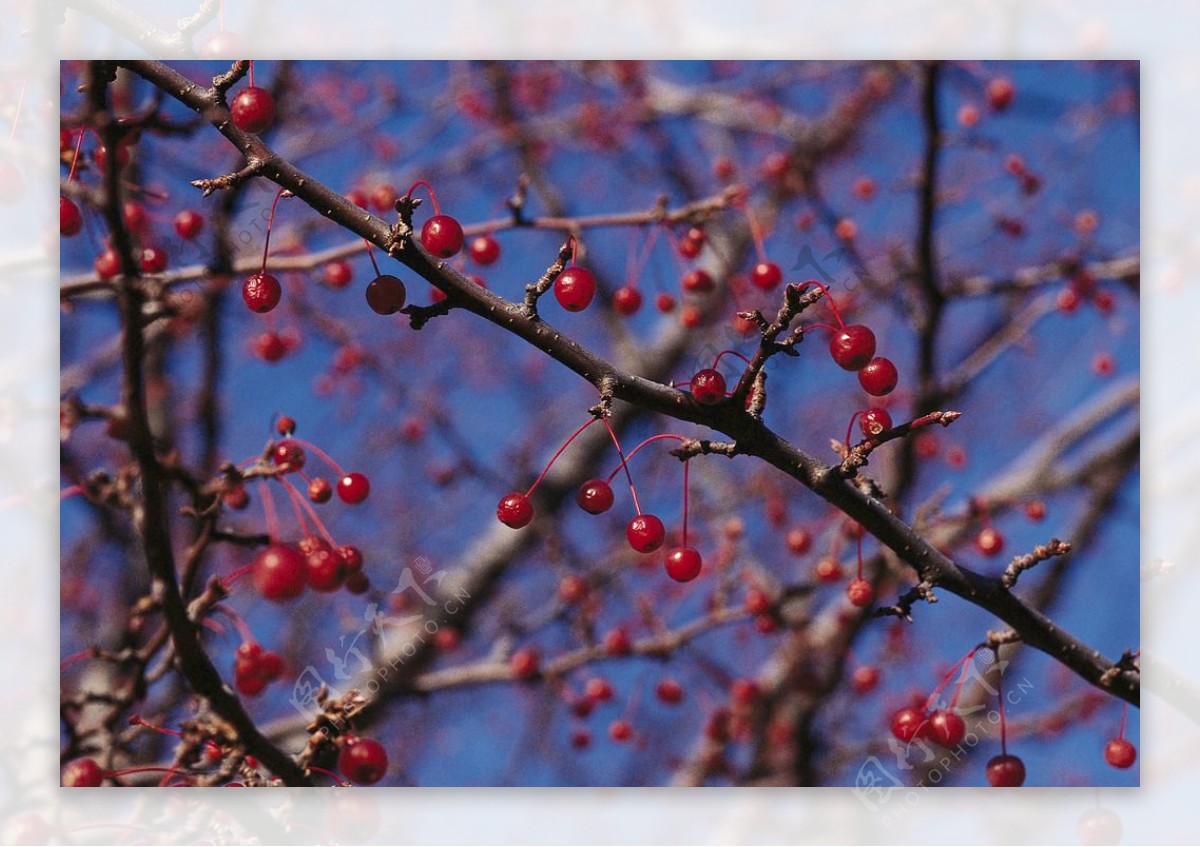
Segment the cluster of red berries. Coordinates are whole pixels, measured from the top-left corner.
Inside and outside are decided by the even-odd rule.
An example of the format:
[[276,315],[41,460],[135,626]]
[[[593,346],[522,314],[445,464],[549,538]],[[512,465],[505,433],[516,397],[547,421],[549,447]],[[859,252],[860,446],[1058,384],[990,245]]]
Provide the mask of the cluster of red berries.
[[262,693],[270,683],[278,679],[284,671],[283,661],[279,654],[272,651],[266,651],[257,641],[245,641],[236,650],[234,670],[235,676],[235,687],[239,693],[252,697]]

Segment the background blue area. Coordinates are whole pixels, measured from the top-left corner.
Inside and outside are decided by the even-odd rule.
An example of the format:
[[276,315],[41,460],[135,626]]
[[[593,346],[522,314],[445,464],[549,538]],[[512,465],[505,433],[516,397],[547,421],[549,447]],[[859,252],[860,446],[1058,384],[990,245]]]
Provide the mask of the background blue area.
[[[527,485],[596,398],[591,386],[492,325],[459,312],[412,333],[402,317],[383,319],[366,310],[360,291],[372,272],[360,254],[348,290],[328,290],[315,273],[290,275],[284,305],[268,319],[245,310],[234,282],[224,307],[221,454],[238,462],[261,452],[277,412],[297,418],[300,433],[349,468],[370,472],[373,497],[357,509],[334,503],[320,511],[334,535],[363,547],[375,589],[368,597],[313,594],[282,609],[242,591],[229,602],[265,645],[285,653],[297,672],[355,636],[369,602],[385,602],[403,566],[424,555],[438,568],[453,566],[492,520],[499,495]],[[997,277],[1077,251],[1085,260],[1135,254],[1139,236],[1137,111],[1120,108],[1120,98],[1136,97],[1137,67],[1104,63],[959,63],[946,68],[939,106],[947,137],[937,244],[945,278]],[[585,722],[594,738],[587,751],[571,750],[571,711],[542,686],[497,685],[450,691],[399,705],[373,734],[390,742],[393,783],[429,785],[595,785],[663,783],[688,751],[733,678],[753,675],[782,637],[758,634],[749,622],[714,630],[668,661],[628,658],[599,666],[619,695]],[[462,115],[455,91],[480,84],[483,69],[469,64],[300,62],[268,141],[315,177],[340,190],[429,180],[445,210],[465,223],[500,217],[523,165],[492,129]],[[967,452],[961,469],[936,458],[921,472],[910,505],[940,493],[952,514],[1056,421],[1138,371],[1138,294],[1108,280],[1117,307],[1107,316],[1087,304],[1071,315],[1051,314],[982,374],[955,406],[967,414],[938,440]],[[664,150],[626,121],[627,98],[600,67],[529,65],[524,103],[546,139],[544,169],[571,215],[646,208],[671,187],[663,172]],[[860,248],[878,275],[916,231],[914,183],[923,141],[917,87],[902,67],[888,102],[870,113],[850,147],[820,167],[819,186],[828,205],[858,224]],[[725,518],[746,523],[742,551],[784,581],[800,579],[830,544],[828,511],[816,497],[747,460],[694,462],[691,517],[702,551],[712,550]],[[911,692],[931,692],[946,668],[998,624],[991,616],[946,594],[936,607],[918,607],[901,656],[884,663],[882,686],[866,697],[841,689],[818,717],[829,752],[817,758],[824,784],[851,784],[865,756],[883,741],[890,711]],[[1051,616],[1110,657],[1138,646],[1138,481],[1127,478],[1099,535],[1075,561]],[[615,485],[617,508],[597,519],[568,508],[561,530],[569,556],[537,552],[510,568],[490,612],[439,667],[483,659],[500,636],[546,604],[571,563],[611,557],[629,513],[628,493]],[[97,533],[96,512],[76,497],[63,504],[64,599],[62,655],[67,656],[109,635],[139,585],[137,566],[111,545],[75,555]],[[830,363],[819,331],[796,358],[772,363],[766,423],[797,445],[824,458],[864,399],[853,377]],[[647,70],[661,80],[777,103],[810,118],[836,107],[862,80],[861,64],[653,63]],[[170,231],[170,218],[183,206],[210,212],[218,198],[200,199],[187,181],[232,170],[238,159],[224,140],[204,130],[191,138],[143,136],[138,160],[152,221],[176,266],[205,260],[207,247],[181,244]],[[1057,732],[1010,743],[1026,761],[1030,785],[1135,785],[1139,770],[1115,771],[1102,761],[1103,741],[1115,733],[1122,708],[1113,700]],[[703,193],[716,192],[713,157],[728,154],[757,192],[759,164],[782,143],[767,133],[720,133],[682,116],[662,121],[666,142]],[[633,620],[635,597],[652,598],[672,626],[703,615],[708,592],[670,584],[658,568],[619,571],[597,631]],[[810,205],[790,202],[766,242],[768,255],[788,270],[806,247],[822,260],[843,291],[857,290],[854,270],[821,215],[807,232],[794,222]],[[549,263],[561,239],[554,233],[504,231],[500,263],[480,272],[490,288],[513,300]],[[203,355],[194,333],[184,333],[164,364],[181,425],[172,433],[182,456],[197,456],[201,443],[191,418]],[[945,316],[939,365],[953,367],[1006,315],[1006,299],[995,295],[955,303]],[[1032,686],[1009,714],[1014,721],[1054,712],[1083,686],[1038,652],[1025,650],[1013,674]],[[94,300],[62,315],[62,365],[67,373],[110,344],[117,326],[111,303]],[[650,447],[633,462],[641,496],[670,528],[681,518],[679,462]],[[903,376],[892,412],[901,420],[915,340],[896,303],[860,302],[855,318],[869,322]],[[646,233],[613,227],[586,233],[587,261],[608,291],[623,283]],[[681,265],[660,237],[638,282],[648,301],[627,327],[639,341],[652,338],[665,318],[652,308],[653,292],[677,291]],[[293,199],[278,209],[272,250],[343,245],[348,238]],[[1047,521],[1033,525],[1017,510],[996,517],[1012,551],[1025,550],[1067,527],[1083,505],[1077,491],[1049,499]],[[386,378],[335,368],[343,346],[323,338],[293,306],[303,306],[338,322],[385,363]],[[546,318],[601,354],[612,352],[614,334],[597,309],[571,316],[547,301]],[[235,228],[247,256],[259,251],[274,188],[260,181],[245,194]],[[122,448],[89,423],[67,445],[86,471],[123,462]],[[63,241],[63,276],[88,270],[104,239],[100,220],[89,215],[84,236]],[[301,334],[300,347],[278,364],[257,359],[250,341],[269,324]],[[676,375],[681,383],[722,349],[753,350],[723,319],[698,342],[694,368]],[[463,471],[463,455],[432,423],[419,443],[399,437],[405,421],[431,420],[430,409],[450,416],[478,474]],[[519,639],[549,655],[578,646],[577,634],[562,620]],[[1018,93],[1012,109],[992,115],[983,104],[983,84],[999,74],[1012,78]],[[852,648],[858,661],[875,661],[894,622],[869,624]],[[825,528],[805,559],[787,554],[782,533],[796,524]],[[1015,152],[1044,180],[1042,191],[1026,197],[1002,163]],[[78,391],[87,402],[115,402],[119,375],[108,367]],[[250,704],[264,723],[292,714],[281,687]],[[699,434],[693,426],[647,419],[625,438],[628,446],[661,431]],[[668,674],[688,688],[683,707],[659,704],[652,688]],[[613,143],[591,136],[575,119],[583,103],[599,111]],[[230,631],[208,640],[219,668],[230,672],[237,638]],[[605,727],[621,713],[635,723],[637,744],[609,743]],[[782,490],[788,518],[780,526],[765,516],[763,491]],[[208,570],[226,574],[249,560],[243,551],[219,549]],[[1100,226],[1086,242],[1071,229],[1075,214],[1095,210]],[[960,558],[982,572],[999,573],[1008,557],[985,561],[967,544]],[[949,774],[951,784],[983,785],[981,760]],[[965,102],[981,106],[980,125],[964,132],[954,117]],[[235,525],[261,531],[259,493]],[[870,203],[855,198],[852,184],[866,174],[879,186]],[[1028,231],[1014,239],[995,225],[999,216],[1021,217]],[[429,302],[426,284],[402,274],[412,302]],[[77,105],[70,65],[64,67],[64,114]],[[92,582],[93,602],[71,603],[78,577]],[[1111,354],[1116,370],[1103,378],[1092,369],[1096,354]],[[199,81],[223,68],[194,62],[184,71]],[[277,63],[256,62],[260,85],[275,78]],[[186,718],[188,705],[179,697],[162,721]],[[185,122],[191,113],[169,100],[164,114]],[[295,526],[285,497],[276,495],[282,524]],[[775,298],[754,293],[749,305],[773,308]],[[840,603],[841,584],[817,589]],[[592,670],[569,679],[577,692]],[[133,103],[149,93],[134,85]]]

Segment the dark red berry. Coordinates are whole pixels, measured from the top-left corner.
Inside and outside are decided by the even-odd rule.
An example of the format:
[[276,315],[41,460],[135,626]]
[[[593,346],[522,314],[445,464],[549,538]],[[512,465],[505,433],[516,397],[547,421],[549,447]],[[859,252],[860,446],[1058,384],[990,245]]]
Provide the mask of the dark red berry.
[[626,530],[627,539],[634,550],[643,553],[653,552],[661,547],[665,538],[665,529],[660,519],[651,514],[641,514],[634,517],[629,523]]
[[168,263],[168,256],[166,252],[160,248],[148,246],[142,249],[140,264],[142,270],[147,273],[156,274],[164,271]]
[[328,481],[321,477],[316,477],[309,482],[308,489],[308,494],[309,498],[313,503],[322,504],[330,500],[333,492],[332,487]]
[[273,602],[282,602],[296,597],[304,590],[305,580],[305,558],[297,548],[282,544],[272,544],[259,553],[253,564],[253,583],[260,595]]
[[64,196],[60,196],[60,235],[70,237],[79,233],[82,228],[82,215],[77,205],[70,199]]
[[514,491],[501,499],[497,508],[497,516],[500,522],[514,529],[519,529],[528,525],[532,519],[534,511],[531,503],[525,495]]
[[929,727],[926,714],[920,709],[913,707],[905,707],[895,712],[891,720],[891,732],[899,741],[910,742],[920,737],[926,737],[929,731]]
[[629,635],[625,629],[619,627],[610,631],[605,635],[602,645],[605,653],[610,656],[621,656],[628,655],[632,649],[632,644]]
[[353,545],[343,545],[337,550],[342,559],[346,572],[351,574],[362,570],[364,563],[364,557],[360,549]]
[[99,787],[103,780],[103,772],[100,766],[94,759],[85,757],[73,760],[63,769],[61,782],[64,787]]
[[966,725],[961,716],[954,712],[945,710],[939,710],[932,713],[929,719],[929,736],[944,747],[953,748],[962,742],[966,734]]
[[694,269],[685,275],[681,282],[681,286],[684,291],[690,293],[706,293],[712,291],[715,284],[711,275],[703,269]]
[[658,682],[655,689],[657,698],[664,703],[673,705],[682,701],[685,693],[683,688],[675,679],[665,678]]
[[702,567],[702,558],[698,551],[691,547],[677,547],[667,553],[665,564],[667,575],[677,582],[688,582],[694,579],[700,574]]
[[596,289],[596,283],[592,274],[587,270],[581,267],[576,266],[567,268],[559,274],[554,284],[554,290],[556,298],[562,307],[571,312],[578,312],[586,309],[594,297]]
[[881,357],[876,357],[868,362],[858,373],[860,384],[865,391],[874,396],[883,396],[891,393],[897,385],[898,379],[898,373],[893,363],[888,359]]
[[810,531],[803,527],[795,527],[786,534],[785,542],[790,552],[796,555],[803,555],[808,552],[811,547],[812,541],[812,535]]
[[322,281],[331,288],[338,289],[346,287],[352,281],[353,273],[350,263],[344,260],[335,260],[324,265],[322,269]]
[[762,588],[752,587],[746,592],[745,607],[746,611],[752,614],[757,615],[764,614],[770,611],[773,604],[770,596]]
[[239,483],[227,491],[223,495],[223,503],[230,508],[237,510],[245,509],[249,503],[249,496],[243,484]]
[[679,244],[679,254],[686,258],[696,258],[701,252],[706,241],[706,235],[703,229],[696,227],[691,227]]
[[705,405],[715,405],[721,403],[726,397],[726,382],[722,374],[714,369],[705,369],[698,372],[692,379],[690,384],[691,392],[696,401]]
[[496,238],[490,234],[483,234],[473,239],[469,246],[469,254],[472,260],[482,266],[489,266],[495,263],[499,258],[501,250],[500,245]]
[[632,736],[633,732],[631,724],[627,720],[621,719],[616,719],[610,725],[608,731],[609,736],[613,741],[622,742],[629,740]]
[[276,362],[283,358],[288,351],[288,347],[281,334],[271,331],[266,331],[255,338],[253,344],[255,353],[266,362]]
[[337,493],[341,500],[348,504],[357,504],[362,502],[368,497],[370,490],[369,480],[364,474],[356,472],[350,472],[341,477],[337,485]]
[[97,257],[94,261],[94,269],[101,280],[109,280],[121,273],[121,264],[120,259],[115,249],[108,247],[101,253]]
[[612,685],[606,679],[599,677],[593,677],[587,681],[585,688],[585,694],[587,698],[595,702],[607,702],[611,700],[614,693]]
[[611,487],[604,479],[591,479],[584,483],[577,492],[577,502],[580,507],[591,514],[600,514],[605,512],[613,505],[614,497]]
[[173,222],[174,229],[179,236],[186,240],[194,239],[201,231],[205,220],[198,212],[191,210],[183,210],[176,215]]
[[675,298],[668,294],[664,293],[659,293],[655,299],[655,306],[661,313],[667,313],[671,311],[675,308],[676,304]]
[[260,133],[270,127],[275,117],[275,105],[271,94],[265,89],[254,86],[249,86],[238,93],[229,107],[234,125],[245,132]]
[[361,785],[372,785],[380,781],[386,773],[388,765],[388,754],[380,743],[371,739],[352,738],[347,740],[338,755],[338,769],[349,781]]
[[864,411],[859,418],[860,429],[865,437],[872,438],[893,427],[892,419],[889,413],[881,408],[876,407]]
[[577,604],[587,596],[587,584],[583,578],[575,574],[568,574],[559,582],[558,593],[559,599],[563,602],[569,604]]
[[874,593],[872,585],[867,581],[863,579],[854,579],[847,586],[847,595],[852,605],[859,607],[863,607],[867,606],[872,602]]
[[342,586],[345,576],[344,564],[338,552],[324,548],[320,548],[306,555],[306,584],[313,590],[319,592],[333,592]]
[[530,679],[538,673],[540,661],[540,654],[533,648],[521,648],[514,652],[510,659],[510,667],[514,675],[519,679]]
[[832,337],[829,348],[832,357],[839,366],[848,371],[858,371],[868,364],[874,356],[876,348],[876,339],[874,333],[865,325],[849,325],[844,327]]
[[1013,83],[1008,78],[996,78],[988,82],[986,93],[990,107],[997,111],[1002,111],[1010,105],[1014,97],[1015,91]]
[[1026,774],[1024,765],[1021,759],[1011,754],[1001,754],[994,757],[988,761],[986,768],[986,779],[992,787],[1020,787],[1024,782]]
[[635,288],[628,286],[624,286],[615,291],[613,297],[613,307],[615,312],[622,317],[628,317],[634,315],[640,310],[643,300],[641,293]]
[[1004,538],[1002,534],[993,527],[988,526],[981,529],[975,539],[974,543],[977,550],[982,554],[986,556],[994,556],[1002,552],[1004,545]]
[[272,450],[272,459],[274,464],[286,472],[296,472],[304,467],[306,460],[306,454],[303,448],[293,440],[284,440],[277,443]]
[[769,262],[758,262],[752,269],[750,277],[753,285],[762,290],[771,290],[780,284],[783,278],[781,269],[777,264]]
[[381,315],[389,315],[397,313],[404,307],[406,300],[406,290],[404,285],[396,276],[384,274],[377,277],[368,284],[365,294],[368,304],[373,311]]
[[464,235],[460,223],[454,218],[447,215],[436,215],[427,221],[422,228],[421,239],[422,244],[427,251],[435,256],[443,259],[453,257],[461,251],[464,241]]
[[1137,756],[1136,747],[1125,738],[1115,738],[1107,742],[1104,752],[1106,762],[1114,768],[1127,769],[1135,763]]
[[870,665],[856,667],[851,678],[851,683],[857,693],[862,694],[868,693],[876,687],[880,678],[880,672],[877,667]]
[[257,313],[266,313],[274,309],[280,301],[282,293],[282,288],[277,278],[270,274],[262,272],[250,276],[243,282],[242,295],[245,303],[253,311]]

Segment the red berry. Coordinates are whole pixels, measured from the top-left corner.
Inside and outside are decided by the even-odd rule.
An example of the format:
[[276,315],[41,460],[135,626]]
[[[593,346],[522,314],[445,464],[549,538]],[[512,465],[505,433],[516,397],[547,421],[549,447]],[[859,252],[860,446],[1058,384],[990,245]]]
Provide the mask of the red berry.
[[294,419],[287,415],[281,415],[276,419],[275,426],[276,431],[280,436],[287,437],[293,435],[296,429],[296,423]]
[[712,291],[715,284],[711,275],[703,269],[694,269],[686,274],[681,281],[681,286],[684,291],[690,293],[706,293]]
[[288,347],[281,334],[271,331],[266,331],[255,338],[253,344],[255,353],[266,362],[276,362],[283,358],[288,351]]
[[283,440],[276,444],[272,451],[272,461],[285,472],[293,472],[298,471],[304,467],[306,460],[306,454],[302,447],[293,440]]
[[204,218],[198,212],[191,210],[183,210],[176,215],[173,222],[174,229],[179,236],[186,240],[194,239],[202,230],[204,223]]
[[362,502],[368,497],[370,490],[369,480],[363,473],[351,472],[342,476],[337,485],[337,493],[341,500],[348,504],[357,504]]
[[848,584],[846,592],[851,604],[857,607],[864,607],[872,603],[874,592],[872,585],[867,581],[863,579],[854,579]]
[[[397,194],[395,187],[386,183],[377,186],[372,192],[370,199],[370,204],[374,206],[379,213],[388,213],[394,211]],[[366,208],[366,203],[363,203],[361,207]]]
[[843,218],[837,222],[834,230],[835,234],[840,240],[847,241],[854,239],[857,233],[857,225],[853,219],[847,218]]
[[64,787],[99,787],[103,780],[103,772],[100,766],[94,759],[85,757],[73,760],[63,769],[61,782]]
[[881,357],[876,357],[868,362],[858,373],[860,384],[865,391],[874,396],[883,396],[891,393],[897,385],[898,379],[898,373],[893,363],[888,359]]
[[786,545],[791,553],[798,556],[807,553],[811,547],[812,541],[812,535],[805,527],[796,527],[789,531],[786,536],[785,541]]
[[999,111],[1006,109],[1011,103],[1014,97],[1015,89],[1013,83],[1008,78],[996,78],[988,82],[986,90],[988,101],[992,109]]
[[876,183],[872,178],[865,176],[861,176],[854,182],[852,190],[856,197],[863,200],[869,200],[876,194]]
[[665,529],[660,519],[651,514],[641,514],[634,517],[629,523],[626,530],[627,539],[634,550],[643,553],[653,552],[662,546],[665,536]]
[[1021,759],[1011,754],[1003,754],[992,757],[988,762],[986,768],[986,777],[990,785],[994,787],[1020,787],[1024,782],[1026,774],[1024,765]]
[[772,601],[767,592],[760,588],[752,587],[746,592],[745,608],[748,613],[756,615],[764,614],[770,611],[772,606]]
[[280,602],[294,598],[304,591],[305,579],[305,559],[298,549],[289,545],[279,544],[272,544],[258,554],[253,564],[253,583],[260,595],[273,602]]
[[501,250],[499,243],[492,234],[483,234],[473,239],[469,246],[469,254],[472,260],[482,266],[490,266],[498,260]]
[[345,578],[344,564],[336,551],[323,547],[310,552],[306,557],[306,584],[315,591],[325,593],[334,591],[341,587]]
[[343,545],[338,550],[347,573],[354,573],[362,570],[364,563],[364,557],[360,549],[353,545]]
[[369,307],[379,315],[390,315],[399,312],[404,306],[406,299],[406,292],[404,284],[394,275],[384,274],[376,277],[367,287],[365,293]]
[[421,235],[421,242],[425,249],[434,256],[445,259],[457,255],[463,247],[464,237],[462,227],[456,219],[447,215],[436,215],[424,223]]
[[160,273],[167,267],[168,259],[166,252],[159,248],[155,247],[143,247],[140,262],[141,267],[144,272],[153,274]]
[[815,575],[819,582],[826,583],[840,582],[843,577],[843,571],[839,562],[834,557],[824,557],[817,562],[815,569]]
[[559,274],[554,284],[554,290],[556,298],[562,307],[571,312],[578,312],[584,310],[590,303],[595,295],[596,283],[592,274],[584,268],[576,266],[567,268]]
[[1044,502],[1040,501],[1032,501],[1025,505],[1025,512],[1028,519],[1032,521],[1040,521],[1044,519],[1046,514],[1046,508]]
[[974,543],[977,550],[982,554],[986,556],[994,556],[999,554],[1003,550],[1004,544],[1004,538],[1002,534],[993,527],[988,526],[981,529],[975,539]]
[[386,773],[388,766],[388,754],[380,743],[371,739],[350,738],[343,746],[338,756],[338,770],[350,781],[360,785],[371,785],[380,781]]
[[322,269],[322,281],[331,288],[340,289],[345,287],[351,282],[353,274],[351,265],[346,260],[335,260],[324,265]]
[[591,700],[598,702],[607,702],[612,699],[614,693],[612,686],[606,679],[599,677],[593,677],[587,681],[585,688],[585,695]]
[[532,519],[534,512],[532,505],[524,494],[514,492],[505,496],[501,499],[497,508],[497,516],[500,522],[514,529],[519,529],[528,525]]
[[82,228],[82,215],[77,205],[70,199],[64,196],[60,196],[60,235],[70,237],[79,233]]
[[979,111],[977,107],[971,104],[966,104],[959,108],[957,116],[958,122],[963,126],[968,128],[973,127],[978,123],[979,117]]
[[131,232],[140,234],[145,228],[147,217],[145,208],[142,204],[135,201],[126,201],[123,205],[123,215],[126,225]]
[[848,371],[858,371],[868,364],[874,356],[876,349],[876,339],[873,332],[865,325],[850,325],[844,327],[832,337],[829,348],[832,357],[839,366]]
[[591,733],[586,729],[581,728],[573,731],[571,737],[571,744],[574,749],[582,750],[590,746],[591,742]]
[[1127,769],[1135,763],[1137,756],[1136,747],[1125,738],[1116,738],[1109,740],[1105,747],[1104,754],[1106,762],[1114,768]]
[[319,477],[315,477],[309,482],[308,489],[308,497],[313,503],[322,504],[328,502],[332,496],[332,487],[326,479]]
[[623,286],[615,291],[613,297],[613,307],[615,312],[622,317],[628,317],[637,313],[641,308],[643,301],[642,295],[636,288],[629,286]]
[[629,740],[632,736],[632,726],[627,720],[621,719],[616,719],[610,725],[608,731],[610,737],[613,741],[622,742]]
[[97,257],[94,261],[94,269],[101,280],[109,280],[121,273],[121,264],[120,259],[115,249],[108,247],[101,253]]
[[[117,150],[117,163],[119,167],[125,167],[130,162],[130,156],[129,143],[118,143]],[[107,167],[107,148],[101,145],[96,148],[93,155],[94,161],[98,169],[102,171]]]
[[966,734],[966,726],[964,720],[955,712],[943,710],[934,711],[929,720],[929,733],[932,738],[944,747],[953,748],[962,742]]
[[530,679],[539,672],[540,656],[538,651],[532,648],[521,648],[514,652],[510,659],[510,667],[514,675],[519,679]]
[[693,305],[684,305],[680,312],[680,323],[684,328],[693,329],[700,326],[703,320],[703,315],[699,309]]
[[628,655],[632,649],[632,644],[629,635],[625,629],[619,627],[610,631],[605,635],[602,645],[605,653],[610,656],[621,656]]
[[865,665],[855,668],[851,680],[852,685],[857,693],[862,694],[868,693],[876,687],[880,678],[880,671],[876,666]]
[[607,482],[601,479],[593,479],[584,483],[577,492],[577,502],[580,507],[591,514],[600,514],[605,512],[613,505],[614,497],[611,487]]
[[726,382],[723,376],[714,369],[705,369],[698,372],[691,381],[690,386],[691,392],[696,401],[704,405],[715,405],[724,401],[726,394]]
[[906,707],[895,712],[891,720],[891,732],[898,739],[907,743],[919,737],[926,737],[929,731],[929,727],[926,714],[922,710],[912,707]]
[[677,582],[689,582],[698,576],[702,568],[702,560],[698,551],[691,547],[677,547],[667,553],[665,567],[668,575]]
[[730,693],[732,702],[745,706],[752,703],[758,698],[760,691],[758,684],[755,681],[746,679],[737,679],[731,684]]
[[682,701],[685,693],[683,687],[676,681],[670,678],[666,678],[659,681],[656,686],[656,695],[661,702],[669,704],[676,704]]
[[777,264],[769,262],[758,262],[752,269],[750,277],[753,285],[762,290],[771,290],[780,284],[783,278],[781,269]]
[[258,671],[260,675],[272,681],[276,679],[282,675],[284,667],[282,658],[276,653],[272,651],[266,651],[260,657],[258,663]]
[[249,496],[245,489],[244,485],[239,483],[224,493],[223,497],[223,501],[225,505],[232,509],[239,510],[246,508],[249,503]]
[[579,602],[584,599],[587,593],[587,584],[581,577],[575,574],[570,574],[562,578],[559,584],[558,593],[559,599],[563,602],[569,604],[574,604]]
[[260,133],[270,127],[275,117],[275,105],[271,94],[265,89],[254,86],[246,86],[234,99],[229,108],[234,125],[245,132]]
[[277,278],[270,274],[262,272],[249,276],[243,283],[242,294],[245,304],[253,311],[257,313],[266,313],[272,311],[280,301],[282,293],[281,286]]
[[659,293],[655,299],[655,306],[661,313],[668,313],[674,309],[676,305],[675,298],[668,294],[664,293]]

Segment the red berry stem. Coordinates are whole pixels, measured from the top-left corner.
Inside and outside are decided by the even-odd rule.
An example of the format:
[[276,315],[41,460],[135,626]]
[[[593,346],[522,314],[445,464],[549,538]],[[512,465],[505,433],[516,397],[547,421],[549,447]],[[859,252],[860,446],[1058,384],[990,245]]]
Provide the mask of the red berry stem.
[[372,264],[377,277],[381,275],[381,270],[374,256],[371,242],[364,238],[364,242],[366,245],[366,252]]
[[526,498],[531,496],[547,474],[553,465],[571,443],[589,427],[597,421],[598,418],[592,417],[575,431],[560,447],[547,464],[539,476],[525,493]]
[[82,660],[93,657],[95,654],[92,648],[86,648],[68,656],[60,662],[60,671],[64,670],[68,667]]
[[1122,714],[1119,726],[1118,739],[1124,740],[1126,731],[1128,712],[1128,703],[1122,703]]
[[338,547],[332,536],[312,506],[305,497],[301,495],[287,479],[280,477],[280,481],[284,484],[294,505],[298,504],[308,515],[322,538],[334,548]]
[[71,164],[66,182],[71,183],[76,172],[76,168],[80,157],[82,142],[86,133],[81,127],[77,138]]
[[[926,711],[932,710],[936,704],[939,697],[954,676],[960,672],[963,666],[972,659],[977,651],[982,645],[973,648],[953,665],[930,695],[926,703]],[[956,704],[965,683],[965,676],[960,678],[949,706],[953,707]]]
[[[844,329],[846,325],[838,308],[835,300],[827,286],[815,280],[810,279],[805,282],[802,287],[806,287],[810,285],[816,286],[823,292],[833,314],[838,323],[838,330]],[[813,326],[822,326],[833,329],[827,325],[817,324]]]
[[83,487],[79,485],[66,487],[60,491],[60,502],[75,496],[83,495],[84,491]]
[[255,87],[254,78],[254,60],[249,60],[248,77],[248,82],[250,87]]
[[435,216],[440,214],[440,205],[435,191],[429,183],[423,180],[419,180],[412,185],[408,190],[405,196],[405,200],[410,200],[414,191],[420,187],[424,187],[429,194],[433,205]]
[[626,283],[628,287],[635,288],[643,272],[651,254],[651,250],[658,236],[660,229],[656,227],[651,230],[636,261],[633,261],[633,252],[628,253],[630,260],[627,264]]
[[997,681],[997,686],[999,705],[1000,723],[1002,754],[1007,755],[1006,724],[1006,720],[1004,704],[1003,681],[1003,669],[1000,665],[1000,658],[998,648],[991,648],[999,670]]
[[851,439],[854,422],[858,418],[862,411],[863,410],[855,411],[848,423],[845,438],[843,444],[848,452],[850,449]]
[[[270,239],[273,227],[273,223],[278,203],[281,198],[287,189],[281,187],[275,196],[268,219],[266,236],[264,240],[263,261],[262,259],[261,273],[266,273],[267,259]],[[251,62],[251,73],[252,75],[253,62]],[[253,83],[251,80],[251,87]]]
[[628,473],[627,463],[644,447],[651,443],[665,439],[672,439],[681,442],[688,440],[682,436],[675,434],[665,433],[649,437],[636,446],[628,455],[627,457],[622,454],[622,464],[613,470],[606,479],[610,482],[624,467]]
[[306,767],[309,771],[323,774],[334,780],[338,786],[347,788],[352,787],[352,783],[344,780],[338,775],[328,770],[318,766],[310,764]]
[[856,538],[857,548],[857,580],[863,580],[863,557],[862,553],[863,537],[860,533]]
[[238,615],[235,611],[223,605],[218,605],[214,607],[214,612],[218,612],[228,618],[243,641],[249,643],[255,643],[256,639],[242,617]]
[[766,263],[768,260],[764,245],[761,228],[755,215],[749,203],[744,203],[742,207],[747,219],[759,263]]
[[689,505],[689,459],[683,460],[683,507],[682,530],[682,546],[686,548],[688,545],[688,527]]
[[610,474],[606,481],[610,483],[612,479],[620,469],[624,469],[630,489],[633,502],[635,506],[636,515],[641,515],[642,512],[634,483],[628,467],[628,460],[623,451],[618,438],[607,418],[602,419],[618,454],[622,461],[617,470]]
[[727,355],[735,356],[743,361],[746,365],[750,366],[753,363],[745,355],[733,350],[722,350],[714,359],[712,366],[713,370],[717,368],[722,358]]
[[305,440],[293,437],[291,440],[313,453],[330,467],[336,474],[339,479],[347,475],[344,469],[326,453],[314,444]]
[[264,509],[268,532],[268,539],[275,542],[279,537],[277,517],[270,489],[265,481],[259,480],[259,487]]

